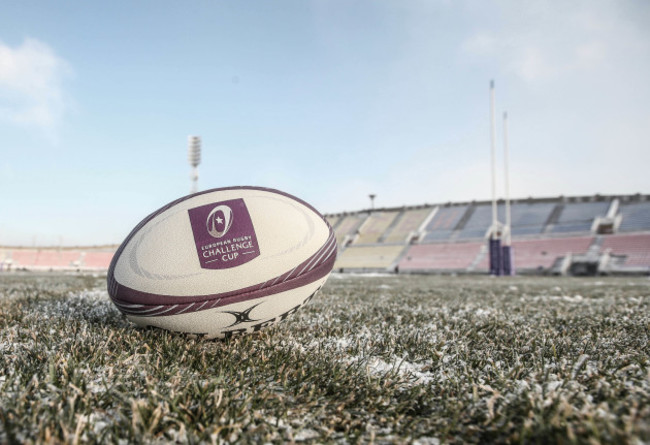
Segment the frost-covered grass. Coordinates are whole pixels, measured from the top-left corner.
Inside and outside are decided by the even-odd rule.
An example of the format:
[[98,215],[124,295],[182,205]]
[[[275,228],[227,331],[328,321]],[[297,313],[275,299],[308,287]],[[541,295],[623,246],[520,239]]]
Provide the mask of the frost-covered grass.
[[395,443],[411,442],[420,444],[517,442],[532,443],[637,443],[650,441],[650,279],[611,278],[603,279],[386,276],[333,276],[321,293],[289,320],[254,336],[214,341],[152,329],[136,329],[109,302],[102,278],[48,275],[0,275],[0,443],[11,442],[218,442]]

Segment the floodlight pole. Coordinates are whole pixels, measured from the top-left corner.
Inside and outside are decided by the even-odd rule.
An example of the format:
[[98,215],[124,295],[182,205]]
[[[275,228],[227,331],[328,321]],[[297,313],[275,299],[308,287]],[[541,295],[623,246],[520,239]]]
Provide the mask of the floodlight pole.
[[190,135],[188,138],[188,158],[192,171],[190,176],[192,183],[190,192],[195,194],[198,190],[198,166],[201,160],[201,138],[198,136],[194,136]]

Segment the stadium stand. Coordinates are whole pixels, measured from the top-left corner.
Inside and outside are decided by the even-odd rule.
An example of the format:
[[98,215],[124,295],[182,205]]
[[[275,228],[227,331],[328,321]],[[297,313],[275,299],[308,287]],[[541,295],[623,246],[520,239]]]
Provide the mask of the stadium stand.
[[344,248],[346,244],[353,241],[357,234],[358,229],[368,215],[367,213],[359,213],[357,214],[351,214],[342,216],[335,228],[337,242],[339,249]]
[[[536,235],[541,233],[553,210],[557,205],[554,203],[540,202],[536,203],[524,202],[514,202],[511,207],[511,215],[512,235],[517,236],[532,235]],[[480,239],[485,238],[492,223],[492,208],[491,203],[484,203],[475,206],[468,219],[458,234],[456,239]],[[497,216],[499,221],[503,222],[505,219],[505,209],[502,203],[497,207]]]
[[39,269],[58,269],[75,268],[79,266],[80,255],[80,251],[56,250],[46,250],[42,249],[37,251],[35,261],[32,267]]
[[544,202],[536,203],[523,202],[519,203],[514,203],[511,208],[512,236],[538,235],[543,231],[545,226],[557,204]]
[[100,250],[91,250],[83,251],[77,248],[41,248],[37,249],[31,248],[12,248],[6,247],[0,249],[0,271],[32,270],[39,271],[62,271],[66,270],[73,271],[78,271],[87,270],[91,271],[104,270],[108,269],[109,264],[116,249],[116,247]]
[[[585,255],[596,238],[592,236],[580,237],[552,238],[529,240],[516,240],[512,242],[514,254],[515,266],[517,270],[535,270],[539,271],[550,270],[557,261],[569,255]],[[488,266],[488,259],[484,258],[476,268],[487,270]]]
[[[483,205],[474,206],[471,214],[466,222],[458,234],[457,239],[481,239],[485,237],[492,222],[492,206],[485,204]],[[500,214],[503,214],[502,207],[499,207]],[[503,221],[502,215],[499,220]]]
[[10,257],[13,268],[32,268],[36,261],[38,251],[35,249],[17,249],[11,251]]
[[636,202],[632,203],[625,203],[621,205],[620,212],[622,216],[622,220],[619,229],[622,232],[629,232],[646,230],[650,230],[650,202]]
[[[650,195],[637,195],[566,197],[513,200],[511,210],[514,267],[519,273],[591,274],[596,273],[650,273]],[[463,272],[488,273],[487,236],[492,220],[492,204],[484,201],[365,210],[324,216],[336,232],[339,251],[335,269],[346,271],[398,271],[402,273]],[[40,270],[77,270],[94,272],[107,270],[117,246],[103,246],[88,248],[32,248],[0,246],[0,272],[29,269]],[[498,202],[498,221],[504,222],[504,204]]]
[[444,243],[411,245],[405,256],[400,261],[398,265],[400,272],[423,272],[436,270],[445,271],[464,271],[470,268],[474,261],[484,248],[484,244],[480,242],[458,243]]
[[108,269],[111,261],[115,251],[89,251],[82,254],[82,267],[85,269],[96,269],[103,270]]
[[391,225],[395,219],[399,216],[400,212],[394,211],[380,211],[376,212],[372,212],[359,228],[358,230],[359,234],[354,243],[358,245],[363,244],[370,244],[377,243],[384,233]]
[[376,245],[372,246],[351,246],[344,250],[337,258],[334,269],[339,271],[354,270],[390,270],[406,246],[401,245]]
[[[511,210],[514,265],[517,271],[532,273],[580,273],[586,271],[597,271],[601,266],[601,273],[650,271],[646,263],[646,252],[650,250],[650,234],[642,232],[650,232],[650,195],[609,196],[591,196],[513,200]],[[377,262],[380,246],[390,244],[406,246],[408,252],[397,255],[398,270],[405,273],[447,271],[487,273],[488,257],[485,239],[492,221],[492,207],[490,202],[473,202],[423,207],[379,210],[384,215],[373,215],[373,221],[384,221],[379,230],[372,230],[373,238],[363,237],[363,226],[355,243],[348,248],[356,247],[362,241],[366,250],[346,252],[346,246],[341,247],[340,259],[350,262],[345,269],[363,269],[364,265],[391,268],[395,262],[390,264]],[[503,201],[498,204],[498,218],[501,223],[505,220]],[[632,239],[619,239],[623,234],[637,234]],[[357,220],[368,214],[368,210],[357,213]],[[388,225],[382,237],[376,235]],[[604,261],[611,256],[610,262]]]
[[442,206],[438,207],[430,222],[427,225],[424,230],[426,233],[421,242],[434,242],[449,239],[452,234],[465,215],[468,211],[469,205],[465,204],[466,205],[454,206]]
[[622,265],[625,267],[650,269],[650,233],[641,233],[639,234],[633,234],[611,235],[603,237],[601,248],[603,252],[608,255],[614,255],[623,257]]
[[433,208],[424,208],[420,209],[405,210],[397,220],[395,224],[388,230],[381,241],[386,244],[393,243],[408,243],[417,234],[418,230],[427,217],[431,214]]
[[599,217],[603,217],[607,214],[610,204],[609,200],[600,202],[577,202],[564,204],[557,221],[549,231],[554,234],[559,233],[571,233],[590,232],[595,218]]

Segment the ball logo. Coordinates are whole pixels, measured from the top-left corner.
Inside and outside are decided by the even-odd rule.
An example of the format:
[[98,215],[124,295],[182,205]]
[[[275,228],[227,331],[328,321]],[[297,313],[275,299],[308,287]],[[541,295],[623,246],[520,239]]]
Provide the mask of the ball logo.
[[212,210],[209,214],[206,221],[206,227],[209,234],[214,238],[221,238],[227,233],[231,226],[233,221],[233,213],[231,208],[226,205],[219,205]]
[[238,198],[219,202],[214,202],[194,208],[188,209],[189,221],[193,234],[199,261],[202,268],[207,269],[224,269],[240,266],[251,261],[260,255],[260,250],[252,220],[243,198]]

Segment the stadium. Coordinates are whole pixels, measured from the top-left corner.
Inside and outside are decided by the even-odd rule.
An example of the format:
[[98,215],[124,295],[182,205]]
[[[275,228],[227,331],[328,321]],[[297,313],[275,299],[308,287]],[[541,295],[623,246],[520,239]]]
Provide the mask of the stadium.
[[[533,198],[513,200],[510,232],[514,254],[513,265],[517,273],[529,275],[650,275],[650,196],[637,194],[618,196],[581,196],[550,198]],[[339,251],[335,269],[340,272],[378,272],[408,274],[444,273],[449,274],[487,274],[489,269],[488,240],[491,235],[491,202],[459,202],[434,205],[425,204],[411,207],[369,209],[325,215],[336,234]],[[101,246],[84,248],[20,248],[0,247],[0,270],[106,272],[117,246]],[[497,202],[500,222],[505,220],[503,200]]]
[[[521,273],[557,274],[570,275],[629,273],[647,274],[650,270],[650,203],[645,195],[627,196],[602,196],[515,200],[512,205],[512,232],[515,269]],[[428,205],[411,208],[382,209],[327,216],[337,234],[337,240],[342,249],[335,267],[342,271],[362,270],[407,273],[486,273],[488,269],[487,240],[490,236],[491,218],[491,206],[489,202],[472,202]],[[499,219],[503,220],[503,203],[501,203]]]
[[650,444],[650,66],[650,3],[636,0],[605,2],[432,0],[137,2],[5,2],[0,19],[0,445],[9,444],[580,444]]
[[0,281],[1,363],[0,442],[78,442],[339,443],[633,443],[650,439],[649,323],[648,276],[650,265],[650,201],[647,194],[514,200],[512,204],[512,242],[516,274],[500,278],[489,275],[487,254],[491,223],[489,202],[466,202],[364,210],[327,215],[340,247],[335,271],[319,295],[289,320],[255,334],[211,342],[198,336],[134,327],[113,305],[107,295],[105,274],[116,246],[85,248],[2,248]]

